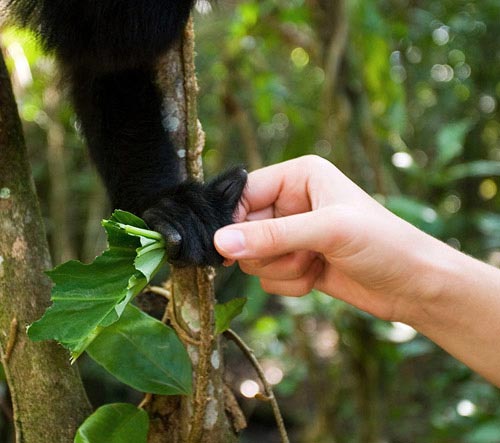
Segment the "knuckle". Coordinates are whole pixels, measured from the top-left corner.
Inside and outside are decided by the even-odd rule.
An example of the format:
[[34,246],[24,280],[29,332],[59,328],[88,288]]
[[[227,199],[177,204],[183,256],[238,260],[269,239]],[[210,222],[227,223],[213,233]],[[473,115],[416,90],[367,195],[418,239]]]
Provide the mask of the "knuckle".
[[303,276],[307,269],[307,263],[305,263],[303,258],[301,256],[297,255],[292,259],[288,267],[289,273],[291,278],[296,278],[294,279],[300,278]]
[[258,275],[259,271],[262,267],[259,260],[245,260],[243,261],[239,261],[239,266],[242,271],[247,274],[252,275]]
[[301,279],[301,280],[297,287],[297,292],[296,296],[300,297],[304,296],[308,294],[312,291],[313,287],[313,281],[309,278],[305,277],[307,278]]
[[273,293],[274,291],[274,283],[270,280],[262,278],[261,277],[260,282],[261,286],[264,291],[268,293]]
[[273,219],[267,221],[263,226],[263,238],[267,245],[269,249],[273,249],[279,246],[286,237],[285,233],[285,229],[282,223],[280,223]]
[[312,169],[322,168],[326,165],[332,166],[331,165],[331,163],[327,160],[317,155],[311,154],[301,157],[300,159],[304,162],[305,166],[306,166]]
[[283,241],[286,237],[286,226],[282,223],[280,223],[274,219],[269,221],[268,228],[268,233],[267,231],[269,243],[274,247],[279,246]]

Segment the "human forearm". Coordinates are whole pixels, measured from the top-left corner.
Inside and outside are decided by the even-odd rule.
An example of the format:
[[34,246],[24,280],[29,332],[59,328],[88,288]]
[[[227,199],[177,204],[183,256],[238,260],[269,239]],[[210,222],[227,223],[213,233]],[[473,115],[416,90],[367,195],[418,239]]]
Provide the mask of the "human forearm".
[[442,244],[441,256],[427,275],[435,289],[429,296],[420,298],[418,305],[409,319],[409,323],[448,352],[493,383],[500,387],[500,270],[465,255]]

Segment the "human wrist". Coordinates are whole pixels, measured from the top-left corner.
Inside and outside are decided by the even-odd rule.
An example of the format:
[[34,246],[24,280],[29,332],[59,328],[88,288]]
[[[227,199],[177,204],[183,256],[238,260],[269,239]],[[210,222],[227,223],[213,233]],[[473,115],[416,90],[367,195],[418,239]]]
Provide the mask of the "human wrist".
[[450,304],[453,304],[453,297],[459,296],[455,288],[466,283],[461,281],[468,260],[474,260],[446,244],[421,232],[422,236],[419,242],[419,247],[413,249],[413,259],[408,263],[412,263],[414,277],[412,286],[405,295],[406,301],[406,307],[403,311],[400,321],[410,325],[421,332],[433,327],[445,327],[445,321],[450,310]]
[[437,240],[433,239],[435,243],[433,248],[428,249],[425,259],[419,272],[421,276],[422,286],[416,304],[407,319],[407,323],[422,333],[431,337],[437,334],[462,327],[466,328],[475,307],[474,299],[478,300],[491,291],[491,271],[495,272],[494,268],[471,257]]

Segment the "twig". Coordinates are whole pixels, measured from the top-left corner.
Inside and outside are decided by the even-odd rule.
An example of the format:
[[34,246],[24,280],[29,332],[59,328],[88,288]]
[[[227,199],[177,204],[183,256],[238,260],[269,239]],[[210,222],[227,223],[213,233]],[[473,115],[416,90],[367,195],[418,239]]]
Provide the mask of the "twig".
[[226,411],[232,419],[232,423],[234,430],[238,433],[247,427],[247,422],[245,417],[239,406],[234,394],[229,386],[224,383],[223,388],[225,404],[225,409]]
[[271,386],[266,379],[263,369],[252,351],[237,333],[230,329],[224,332],[224,336],[234,342],[248,359],[256,371],[264,387],[265,393],[265,397],[261,394],[257,394],[255,398],[270,402],[281,437],[282,443],[289,443],[289,438],[284,423],[279,406]]
[[4,358],[5,362],[8,362],[10,358],[14,348],[16,342],[17,336],[17,332],[18,322],[16,318],[13,318],[10,324],[8,340],[6,345],[5,356]]
[[172,326],[183,342],[191,344],[195,346],[200,346],[200,341],[190,336],[186,330],[180,325],[176,317],[175,310],[175,305],[171,291],[165,288],[157,286],[149,286],[146,290],[163,297],[167,300],[167,307],[165,311],[164,315],[161,321],[165,324],[168,320]]

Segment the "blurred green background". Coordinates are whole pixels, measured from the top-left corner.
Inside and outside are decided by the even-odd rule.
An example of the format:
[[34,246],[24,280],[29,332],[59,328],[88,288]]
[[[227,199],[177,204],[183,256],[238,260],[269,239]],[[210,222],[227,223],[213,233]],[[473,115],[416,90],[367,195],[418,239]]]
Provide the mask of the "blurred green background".
[[[496,0],[220,0],[215,7],[199,1],[196,16],[200,118],[207,134],[204,162],[208,177],[233,164],[245,164],[251,169],[313,152],[334,162],[352,179],[403,218],[454,247],[500,266],[500,125],[498,103],[500,96],[500,2]],[[220,271],[216,287],[220,301],[241,295],[250,299],[234,327],[256,352],[276,390],[293,441],[308,443],[435,442],[500,443],[500,392],[404,324],[384,323],[317,292],[301,299],[287,299],[264,294],[257,281],[232,268]],[[87,157],[74,114],[60,88],[53,59],[43,55],[31,36],[4,28],[1,40],[12,74],[54,262],[77,258],[88,261],[105,247],[99,221],[109,213],[105,194]],[[241,442],[279,442],[269,405],[251,398],[259,384],[255,373],[231,344],[227,346],[227,379],[236,392],[250,423]],[[139,398],[85,359],[80,366],[93,404]],[[0,441],[9,441],[8,395],[4,384],[0,385]]]

